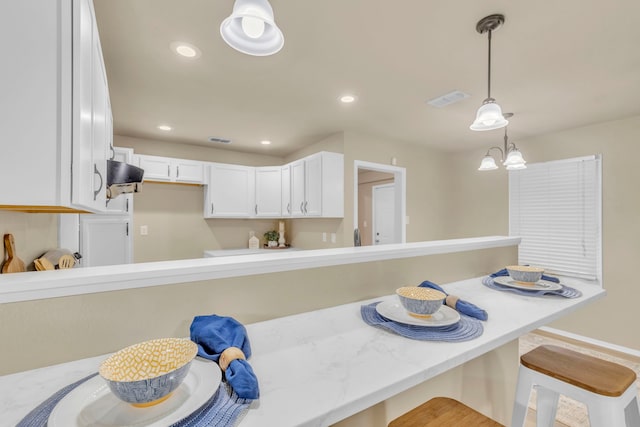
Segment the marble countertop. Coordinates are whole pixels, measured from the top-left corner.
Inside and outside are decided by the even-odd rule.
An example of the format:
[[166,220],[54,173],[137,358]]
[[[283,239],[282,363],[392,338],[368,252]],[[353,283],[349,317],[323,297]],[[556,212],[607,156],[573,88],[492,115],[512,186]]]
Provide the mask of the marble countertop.
[[[363,304],[397,297],[392,295],[247,325],[253,353],[250,362],[260,382],[261,396],[240,423],[240,427],[289,426],[325,426],[330,425],[507,343],[526,333],[567,314],[605,295],[605,291],[598,285],[567,279],[562,282],[582,290],[583,296],[576,299],[553,297],[538,298],[491,290],[481,284],[481,277],[444,285],[447,292],[461,297],[487,310],[489,317],[483,335],[471,341],[454,343],[414,341],[365,324],[360,317],[360,308]],[[0,418],[11,426],[41,402],[62,387],[95,371],[107,355],[96,357],[0,377]]]

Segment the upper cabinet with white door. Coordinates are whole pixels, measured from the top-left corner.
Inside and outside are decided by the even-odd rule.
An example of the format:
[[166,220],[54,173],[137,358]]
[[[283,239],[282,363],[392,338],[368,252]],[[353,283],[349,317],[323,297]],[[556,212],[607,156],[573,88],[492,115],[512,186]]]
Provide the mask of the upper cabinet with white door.
[[205,192],[204,213],[204,218],[244,218],[256,216],[255,193],[255,168],[246,166],[229,164],[210,163],[208,167],[208,184]]
[[175,183],[200,184],[204,184],[204,163],[197,161],[149,155],[136,155],[136,164],[144,170],[144,181],[169,182]]
[[282,171],[280,166],[275,166],[271,167],[255,167],[255,216],[260,217],[280,217],[282,214]]
[[342,154],[330,152],[320,152],[294,162],[290,164],[290,172],[291,208],[293,217],[344,217],[344,162]]
[[0,208],[33,211],[64,212],[78,211],[103,212],[106,207],[106,163],[109,145],[112,138],[112,123],[108,87],[92,0],[31,0],[3,2],[0,6],[3,23],[0,27],[0,38],[12,41],[6,45],[4,55],[8,59],[0,68],[0,113],[3,118],[0,137],[7,149],[2,152],[3,167],[0,171]]

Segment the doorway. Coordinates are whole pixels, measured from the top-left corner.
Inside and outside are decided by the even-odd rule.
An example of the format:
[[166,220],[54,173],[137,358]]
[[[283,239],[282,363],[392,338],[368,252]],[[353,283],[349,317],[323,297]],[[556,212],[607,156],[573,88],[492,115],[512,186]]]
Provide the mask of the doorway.
[[[406,172],[405,168],[389,165],[361,161],[355,160],[354,168],[354,245],[358,245],[358,240],[362,246],[390,243],[406,243],[406,227],[405,223],[406,209]],[[377,216],[383,214],[383,220],[387,221],[386,230],[381,232],[383,239],[379,242],[375,242],[376,238],[373,234],[381,231],[373,231],[375,223],[374,214],[374,187],[383,187],[377,196],[379,204],[387,206],[385,212],[380,211]]]
[[388,184],[374,185],[372,189],[372,240],[374,245],[380,245],[384,244],[395,243],[394,222],[394,183]]

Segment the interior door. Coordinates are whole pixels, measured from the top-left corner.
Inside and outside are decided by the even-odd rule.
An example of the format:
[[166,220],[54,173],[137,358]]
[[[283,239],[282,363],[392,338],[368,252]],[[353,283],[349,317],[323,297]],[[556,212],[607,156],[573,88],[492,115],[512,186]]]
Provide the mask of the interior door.
[[395,218],[395,195],[394,184],[376,185],[372,189],[373,194],[372,199],[373,209],[372,207],[373,216],[372,220],[373,224],[372,231],[373,232],[372,239],[374,245],[395,243],[395,234],[394,230]]

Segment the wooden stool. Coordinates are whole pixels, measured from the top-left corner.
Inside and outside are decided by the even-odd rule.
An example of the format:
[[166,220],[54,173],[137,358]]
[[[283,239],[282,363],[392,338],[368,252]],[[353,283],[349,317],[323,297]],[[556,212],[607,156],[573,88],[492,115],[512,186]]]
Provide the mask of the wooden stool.
[[638,392],[635,385],[636,375],[632,370],[617,364],[553,345],[542,345],[522,356],[519,374],[511,426],[523,426],[527,410],[530,393],[534,386],[537,391],[537,426],[553,426],[556,414],[559,393],[585,403],[588,409],[591,426],[615,427],[624,426],[640,426],[640,413],[637,396]]
[[451,398],[440,397],[436,397],[393,420],[389,423],[388,427],[423,427],[427,426],[434,427],[442,426],[443,427],[465,426],[474,427],[505,427],[500,424],[463,404]]

